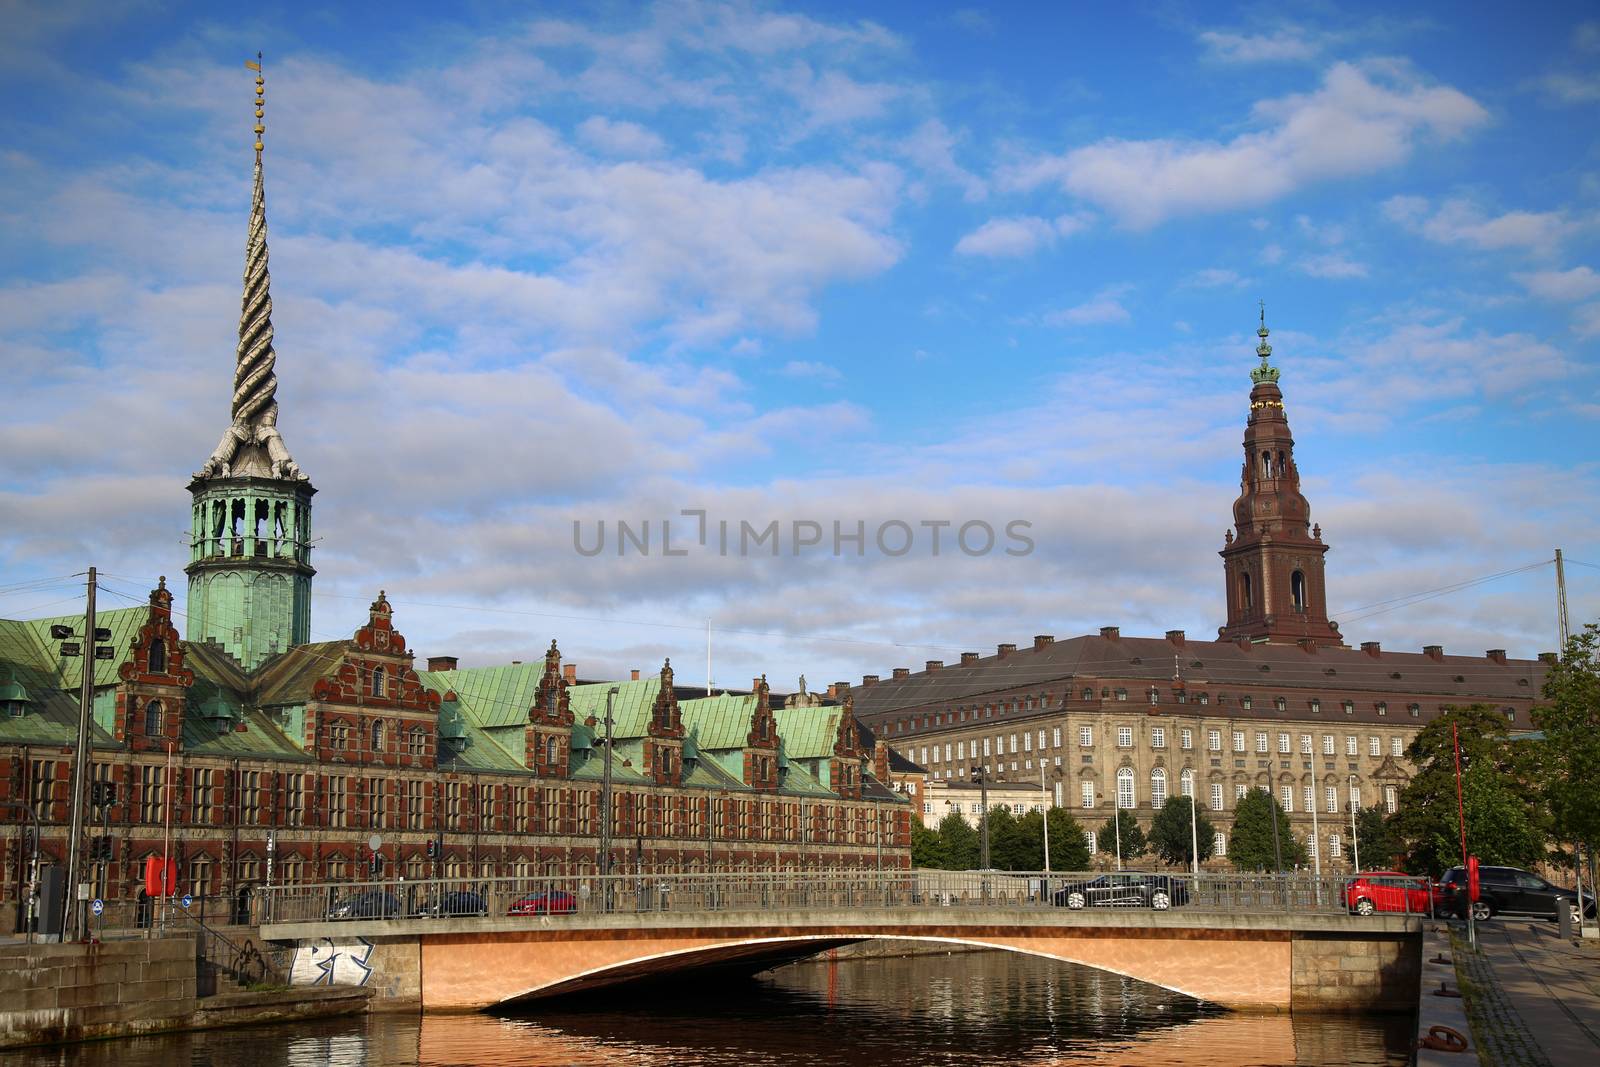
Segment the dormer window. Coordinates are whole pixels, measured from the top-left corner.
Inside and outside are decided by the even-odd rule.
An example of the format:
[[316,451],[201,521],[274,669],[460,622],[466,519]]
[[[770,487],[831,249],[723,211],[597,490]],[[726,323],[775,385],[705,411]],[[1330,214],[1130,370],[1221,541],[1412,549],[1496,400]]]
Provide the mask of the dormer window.
[[150,673],[155,674],[166,673],[166,660],[164,640],[158,637],[151,641],[148,657],[148,668]]
[[163,735],[163,708],[160,700],[150,700],[145,707],[143,731],[146,736],[153,737],[159,737]]
[[371,695],[376,698],[386,697],[386,672],[383,666],[374,667],[371,673],[371,685],[370,689]]

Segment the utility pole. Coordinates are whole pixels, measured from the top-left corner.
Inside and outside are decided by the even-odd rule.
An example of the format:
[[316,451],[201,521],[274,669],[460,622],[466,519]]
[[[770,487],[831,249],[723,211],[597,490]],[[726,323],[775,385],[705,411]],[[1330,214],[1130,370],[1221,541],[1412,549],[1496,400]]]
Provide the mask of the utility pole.
[[[602,877],[609,875],[611,863],[610,848],[612,808],[612,747],[613,701],[619,690],[616,685],[607,690],[604,724],[605,762],[602,769],[602,790],[600,840],[601,853],[599,866]],[[604,890],[610,891],[608,884]]]
[[63,914],[62,941],[68,941],[86,929],[78,910],[86,905],[79,900],[78,882],[81,876],[81,857],[89,762],[90,724],[92,716],[95,662],[97,658],[96,606],[97,568],[90,566],[87,576],[87,593],[83,640],[80,650],[82,661],[79,716],[70,801],[70,823],[67,864],[67,890],[70,904]]
[[1555,552],[1555,568],[1557,584],[1558,632],[1560,654],[1564,656],[1569,636],[1569,620],[1564,571],[1563,549],[1557,548]]
[[972,773],[980,785],[980,842],[981,846],[980,869],[988,870],[990,866],[990,846],[988,816],[987,787],[987,777],[986,768],[979,768]]
[[1049,828],[1048,822],[1051,809],[1053,805],[1053,798],[1046,787],[1044,762],[1041,758],[1039,767],[1040,771],[1041,792],[1045,794],[1043,809],[1044,870],[1047,875],[1051,872],[1050,855]]
[[1195,795],[1195,787],[1197,783],[1192,778],[1189,798],[1191,810],[1191,842],[1193,873],[1198,879],[1199,869],[1197,827],[1197,799]]
[[1277,799],[1273,795],[1270,788],[1266,790],[1272,822],[1275,859],[1275,873],[1281,874],[1283,869],[1281,853],[1281,845],[1277,815],[1278,807]]
[[1358,795],[1359,785],[1357,777],[1351,773],[1349,780],[1351,787],[1351,794],[1349,798],[1351,817],[1351,832],[1352,852],[1354,868],[1353,873],[1360,870],[1357,822]]

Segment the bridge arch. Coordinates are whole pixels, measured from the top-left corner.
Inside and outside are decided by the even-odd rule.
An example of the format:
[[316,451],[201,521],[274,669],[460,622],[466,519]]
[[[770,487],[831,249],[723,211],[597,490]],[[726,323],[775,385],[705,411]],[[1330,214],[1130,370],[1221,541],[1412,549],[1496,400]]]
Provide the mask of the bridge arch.
[[550,928],[489,935],[453,934],[425,937],[421,947],[422,1000],[429,1010],[481,1010],[705,968],[754,972],[841,945],[868,940],[909,940],[1010,951],[1081,965],[1138,980],[1204,1001],[1235,1008],[1280,1009],[1290,1003],[1290,937],[1275,931],[1234,931],[1181,930],[994,927],[976,930],[931,930],[915,924],[906,929],[719,931],[681,929],[643,930],[577,930]]

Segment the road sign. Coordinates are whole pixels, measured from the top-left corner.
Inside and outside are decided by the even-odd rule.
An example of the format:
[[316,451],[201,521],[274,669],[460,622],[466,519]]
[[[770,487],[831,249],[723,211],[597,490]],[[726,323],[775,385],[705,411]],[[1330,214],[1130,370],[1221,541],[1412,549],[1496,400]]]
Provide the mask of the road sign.
[[97,898],[91,902],[91,910],[95,916],[101,916],[104,910],[104,904],[101,899]]
[[377,852],[382,846],[382,839],[380,835],[374,834],[369,837],[368,843],[370,851]]
[[190,908],[193,899],[191,895],[185,893],[180,902],[182,907],[186,909]]

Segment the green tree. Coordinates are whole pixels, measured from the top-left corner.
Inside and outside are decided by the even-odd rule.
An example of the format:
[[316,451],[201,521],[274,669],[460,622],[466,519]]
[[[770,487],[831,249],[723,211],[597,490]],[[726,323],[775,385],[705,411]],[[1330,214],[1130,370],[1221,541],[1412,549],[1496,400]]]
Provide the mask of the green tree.
[[1148,849],[1148,843],[1144,832],[1133,815],[1130,813],[1109,819],[1102,825],[1098,835],[1099,850],[1103,853],[1115,856],[1118,850],[1117,839],[1119,825],[1121,838],[1120,854],[1124,863],[1144,855]]
[[1017,820],[1018,830],[1018,844],[1017,865],[1006,869],[1028,871],[1038,871],[1043,869],[1044,851],[1044,814],[1037,810],[1031,810]]
[[1213,855],[1215,831],[1214,826],[1204,814],[1196,813],[1191,826],[1191,797],[1181,796],[1169,796],[1163,807],[1153,819],[1149,837],[1151,848],[1164,863],[1176,866],[1189,866],[1192,862],[1195,844],[1202,862]]
[[918,868],[939,868],[943,859],[940,836],[938,832],[923,825],[920,821],[913,818],[911,839],[912,865]]
[[1068,808],[1052,807],[1048,811],[1050,865],[1053,870],[1068,871],[1087,870],[1090,864],[1090,855],[1087,835]]
[[[1237,870],[1272,871],[1278,869],[1278,858],[1281,852],[1282,870],[1292,870],[1297,865],[1305,863],[1308,857],[1305,847],[1291,832],[1289,818],[1275,799],[1264,788],[1250,789],[1238,802],[1227,855]],[[1277,827],[1276,839],[1274,833],[1274,813]]]
[[1461,804],[1465,808],[1468,849],[1484,863],[1530,867],[1546,855],[1549,819],[1534,772],[1539,753],[1534,746],[1510,741],[1507,720],[1492,706],[1479,704],[1450,708],[1420,730],[1407,750],[1407,757],[1418,770],[1401,794],[1397,811],[1388,824],[1403,844],[1406,869],[1418,873],[1439,873],[1462,862],[1455,762],[1452,727],[1458,728],[1462,761]]
[[994,807],[988,814],[991,868],[999,870],[1024,870],[1024,849],[1021,832],[1017,819],[1007,807]]
[[1403,851],[1398,837],[1390,830],[1388,820],[1381,810],[1371,807],[1360,809],[1357,818],[1356,837],[1359,854],[1362,858],[1364,866],[1368,869],[1389,867]]
[[939,867],[951,870],[971,870],[977,868],[979,860],[979,844],[978,833],[957,812],[951,812],[944,817],[938,826],[939,848]]
[[1543,689],[1544,702],[1533,709],[1533,721],[1545,734],[1538,753],[1544,794],[1551,812],[1554,832],[1562,842],[1581,842],[1592,855],[1600,842],[1600,626],[1592,622],[1571,636],[1558,662],[1548,670]]

